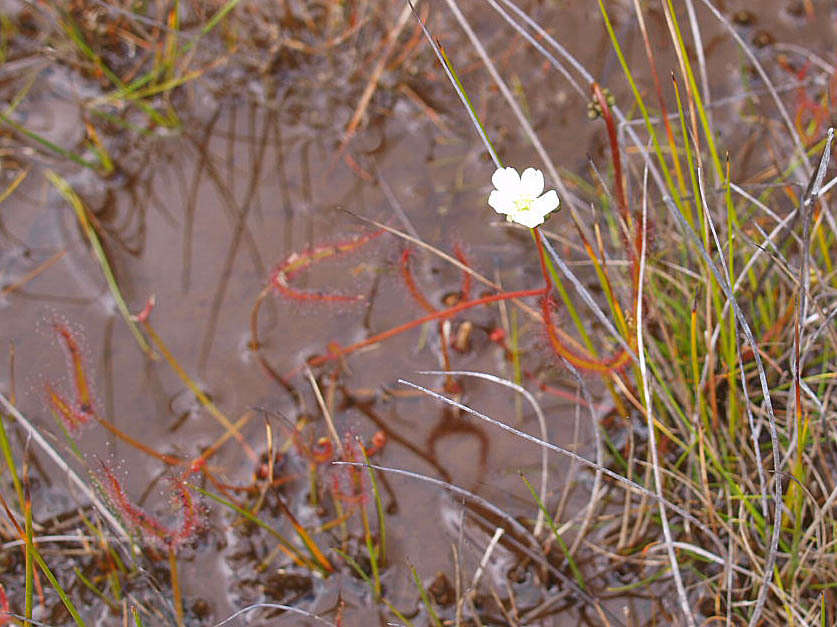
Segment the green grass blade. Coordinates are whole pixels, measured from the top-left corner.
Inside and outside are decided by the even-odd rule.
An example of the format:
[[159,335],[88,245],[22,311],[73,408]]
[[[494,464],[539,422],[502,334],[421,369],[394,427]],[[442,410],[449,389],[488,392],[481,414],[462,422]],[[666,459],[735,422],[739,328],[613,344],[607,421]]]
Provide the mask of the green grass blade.
[[66,593],[41,556],[33,546],[31,548],[34,557],[40,568],[48,580],[77,625],[83,627],[85,623],[72,602],[69,598]]
[[638,105],[653,144],[654,150],[661,168],[668,189],[676,205],[682,210],[682,203],[678,189],[673,180],[667,163],[663,157],[661,146],[643,99],[634,79],[617,38],[606,9],[602,0],[598,0],[599,8],[604,20],[605,26],[615,52]]
[[143,627],[143,623],[139,611],[135,605],[131,605],[131,612],[133,616],[134,620],[135,627]]
[[521,478],[529,490],[532,496],[535,500],[540,510],[544,515],[551,530],[559,546],[567,561],[576,582],[583,591],[586,591],[586,585],[582,574],[559,531],[554,520],[545,505],[539,497],[535,489],[524,474],[521,473]]
[[88,220],[87,212],[81,200],[65,179],[51,170],[47,170],[46,176],[75,211],[78,220],[88,238],[96,258],[101,268],[111,293],[123,318],[140,347],[148,355],[152,354],[151,348],[137,326],[130,313],[109,263],[107,257],[96,232]]
[[[340,550],[335,548],[334,551],[343,558],[346,562],[370,588],[374,591],[374,583],[367,573],[366,574],[356,560],[346,553]],[[393,614],[407,626],[411,626],[414,624],[408,619],[389,601],[384,597],[379,598],[390,610]]]
[[0,447],[3,453],[5,461],[10,473],[14,487],[18,497],[21,509],[24,507],[24,493],[22,484],[18,475],[12,452],[11,447],[5,427],[5,421],[7,418],[5,413],[0,413]]
[[22,126],[4,114],[0,114],[0,121],[11,127],[19,133],[31,139],[60,156],[70,160],[77,164],[93,170],[99,170],[99,164],[84,158],[56,144],[36,133]]
[[34,579],[34,550],[32,520],[31,499],[29,492],[28,485],[24,485],[24,490],[25,497],[24,506],[24,522],[25,544],[26,553],[25,556],[25,576],[24,581],[25,603],[25,608],[24,613],[27,620],[32,619],[33,603]]
[[317,569],[316,565],[305,557],[291,542],[280,533],[265,522],[248,511],[240,507],[228,500],[220,496],[193,484],[187,484],[193,489],[202,495],[232,510],[250,522],[262,528],[273,536],[289,551],[293,554],[300,563],[311,570]]
[[410,563],[409,567],[411,571],[414,583],[419,591],[420,596],[429,616],[430,620],[435,627],[442,627],[442,623],[434,608],[425,588],[414,566]]
[[372,486],[375,503],[378,522],[379,538],[377,552],[377,556],[381,563],[386,566],[386,524],[384,508],[374,469],[370,465],[369,459],[365,449],[361,446],[361,451],[363,455],[365,463],[365,468],[370,480]]

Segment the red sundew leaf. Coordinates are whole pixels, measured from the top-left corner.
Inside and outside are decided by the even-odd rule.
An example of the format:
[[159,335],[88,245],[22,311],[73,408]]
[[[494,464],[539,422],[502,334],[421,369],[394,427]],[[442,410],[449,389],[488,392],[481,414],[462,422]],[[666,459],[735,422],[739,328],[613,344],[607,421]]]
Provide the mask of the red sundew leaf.
[[9,602],[4,588],[2,584],[0,584],[0,625],[12,624],[11,612]]
[[334,446],[330,439],[326,437],[320,437],[317,441],[310,449],[307,449],[308,456],[311,462],[316,465],[320,465],[328,463],[333,459],[334,453]]
[[833,105],[837,105],[837,71],[833,71],[828,84],[829,98],[829,102]]
[[373,436],[371,440],[371,446],[367,449],[366,454],[370,457],[378,453],[385,446],[387,441],[387,437],[386,433],[382,430],[378,430]]
[[331,475],[333,497],[345,504],[352,505],[367,505],[370,501],[368,491],[363,488],[363,477],[356,468],[345,466],[341,466],[339,471],[335,472]]
[[152,294],[147,300],[142,310],[136,314],[131,317],[135,322],[143,323],[147,322],[152,312],[156,305],[156,296]]
[[504,344],[505,340],[506,334],[505,330],[501,327],[496,327],[490,332],[489,337],[490,341],[499,344]]
[[364,300],[364,295],[357,295],[353,296],[295,289],[290,283],[297,274],[316,263],[341,255],[347,254],[356,250],[385,232],[382,228],[370,233],[345,241],[320,245],[298,252],[294,252],[277,265],[270,277],[270,284],[280,293],[286,297],[298,301],[331,302],[355,302]]
[[170,550],[174,550],[187,542],[193,537],[200,525],[199,511],[183,479],[173,480],[173,499],[180,509],[181,520],[179,527],[168,527],[158,519],[130,501],[118,480],[113,473],[105,464],[101,463],[105,489],[112,505],[124,518],[146,544]]
[[201,525],[200,512],[189,491],[186,482],[181,479],[173,482],[174,498],[182,513],[182,520],[179,528],[175,530],[171,537],[171,542],[173,546],[181,545],[189,541],[195,534]]
[[76,395],[77,406],[85,413],[91,412],[93,406],[91,392],[85,372],[84,361],[81,350],[77,341],[70,330],[68,326],[59,322],[55,322],[53,326],[61,341],[63,342],[71,367]]
[[76,432],[82,427],[89,423],[93,415],[91,411],[85,411],[73,408],[53,387],[49,382],[44,385],[47,397],[47,401],[50,407],[62,421],[68,430],[72,432]]
[[415,282],[409,267],[409,257],[411,253],[410,249],[405,249],[400,260],[400,267],[402,276],[412,296],[421,307],[429,313],[433,313],[437,311],[429,302],[419,289]]
[[[462,284],[460,289],[461,295],[461,299],[465,301],[470,300],[471,296],[471,291],[472,279],[471,274],[467,272],[463,272]],[[461,246],[457,242],[454,246],[454,254],[459,261],[465,266],[469,268],[471,267],[467,259]]]
[[334,446],[329,438],[322,437],[312,444],[310,444],[310,438],[303,438],[303,424],[298,423],[295,427],[280,425],[291,441],[298,455],[312,465],[317,466],[328,463],[334,458]]
[[162,523],[131,502],[125,494],[121,485],[114,475],[103,463],[102,472],[106,481],[105,486],[112,505],[142,537],[144,541],[150,544],[165,544],[164,540],[168,537],[167,529]]
[[[347,465],[342,465],[335,468],[331,476],[333,495],[344,503],[356,505],[366,505],[370,500],[370,495],[368,490],[366,473],[359,467]],[[357,449],[358,443],[351,434],[347,434],[344,440],[342,461],[351,462],[363,462],[363,457]]]

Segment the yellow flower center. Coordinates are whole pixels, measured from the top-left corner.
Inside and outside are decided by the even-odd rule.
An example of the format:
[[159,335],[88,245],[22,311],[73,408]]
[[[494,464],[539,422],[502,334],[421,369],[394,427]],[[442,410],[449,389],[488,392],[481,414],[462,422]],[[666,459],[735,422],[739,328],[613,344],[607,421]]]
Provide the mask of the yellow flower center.
[[534,199],[533,197],[520,197],[514,201],[515,211],[526,211],[530,210]]

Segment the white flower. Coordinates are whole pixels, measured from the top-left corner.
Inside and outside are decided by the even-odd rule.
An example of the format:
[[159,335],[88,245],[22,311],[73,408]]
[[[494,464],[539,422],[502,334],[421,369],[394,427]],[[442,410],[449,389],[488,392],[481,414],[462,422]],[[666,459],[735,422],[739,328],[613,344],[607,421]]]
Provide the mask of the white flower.
[[506,215],[506,219],[520,224],[527,227],[533,228],[543,223],[546,215],[556,209],[560,202],[555,190],[551,190],[541,196],[544,189],[544,178],[541,171],[533,168],[528,168],[520,175],[513,167],[497,168],[492,177],[492,183],[496,189],[489,194],[488,203],[496,212]]

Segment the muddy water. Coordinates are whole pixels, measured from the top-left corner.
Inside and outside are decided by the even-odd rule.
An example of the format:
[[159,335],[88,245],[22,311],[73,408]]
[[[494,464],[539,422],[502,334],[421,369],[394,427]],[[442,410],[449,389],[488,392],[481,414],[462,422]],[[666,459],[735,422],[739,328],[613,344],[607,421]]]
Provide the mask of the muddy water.
[[[327,434],[309,383],[300,370],[306,358],[327,353],[329,341],[345,346],[423,315],[398,272],[404,241],[385,234],[355,253],[319,265],[293,280],[307,293],[361,294],[363,302],[338,304],[267,297],[259,312],[260,355],[290,386],[280,385],[249,348],[251,309],[277,264],[295,252],[324,243],[346,242],[370,229],[358,216],[383,221],[449,253],[459,243],[473,268],[513,290],[540,284],[528,236],[494,221],[485,203],[492,166],[424,43],[400,67],[386,70],[360,127],[341,155],[338,149],[368,76],[377,24],[328,55],[276,54],[247,49],[178,91],[170,102],[184,122],[179,130],[138,132],[95,120],[118,170],[103,178],[11,133],[3,136],[4,185],[23,169],[29,172],[19,189],[0,205],[0,287],[0,345],[5,353],[14,346],[14,384],[5,356],[0,385],[5,395],[14,390],[20,410],[47,433],[58,431],[43,402],[43,381],[62,381],[70,389],[65,360],[49,325],[58,318],[77,330],[95,389],[96,408],[116,426],[158,451],[190,458],[212,445],[224,433],[164,360],[144,356],[120,315],[72,210],[43,176],[48,168],[64,174],[95,217],[109,259],[130,310],[137,313],[152,294],[157,298],[150,322],[181,365],[229,418],[249,417],[241,433],[257,453],[265,450],[265,418],[273,424],[277,447],[300,416],[312,416],[317,435]],[[533,517],[536,512],[516,472],[537,478],[540,453],[536,447],[458,416],[435,402],[407,394],[398,377],[440,389],[444,379],[415,374],[442,365],[435,323],[405,333],[314,372],[325,391],[335,379],[333,405],[336,430],[369,440],[380,429],[389,437],[376,462],[442,478],[490,499],[514,515]],[[180,574],[190,619],[210,624],[255,601],[295,603],[324,614],[345,600],[344,624],[372,624],[368,588],[347,571],[324,581],[293,570],[256,570],[275,545],[268,536],[240,525],[230,528],[228,514],[208,505],[206,531],[181,555]],[[425,579],[452,570],[452,546],[457,548],[465,574],[473,572],[493,530],[478,527],[462,502],[410,478],[391,476],[386,495],[390,567],[384,575],[388,598],[399,608],[416,608],[417,592],[405,565],[408,559]],[[467,15],[514,89],[536,132],[563,172],[589,177],[588,156],[606,170],[604,126],[587,120],[586,98],[578,95],[482,4],[466,3]],[[25,78],[37,77],[14,119],[61,147],[79,147],[84,139],[85,107],[102,92],[99,81],[19,43],[18,58],[7,62],[3,98],[10,100]],[[445,45],[505,162],[522,167],[539,162],[442,2],[433,4],[431,24]],[[628,107],[630,102],[595,5],[532,5],[526,8]],[[116,468],[128,494],[160,510],[164,466],[98,428],[87,429],[78,442],[91,464],[100,457]],[[827,8],[815,4],[819,19],[800,17],[793,3],[771,2],[770,8],[737,28],[748,41],[765,31],[773,38],[833,54],[834,31]],[[469,351],[452,354],[453,367],[512,376],[511,366],[487,334],[503,322],[500,307],[470,309],[455,320],[474,324]],[[743,62],[723,29],[700,8],[711,92],[719,99],[740,93]],[[461,378],[461,400],[533,434],[538,428],[533,411],[493,384]],[[590,454],[590,421],[567,401],[540,394],[551,441]],[[34,482],[35,515],[48,529],[54,516],[70,516],[76,507],[62,479],[35,450],[44,468]],[[462,274],[440,259],[416,249],[412,260],[416,279],[434,306],[461,287]],[[570,396],[577,392],[570,376],[544,358],[542,334],[521,315],[522,346],[533,351],[526,369]],[[210,461],[215,472],[226,483],[248,484],[256,465],[240,444],[227,443]],[[615,27],[634,65],[645,68],[640,36],[625,7],[613,7]],[[282,494],[306,525],[323,523],[305,503],[305,479],[287,485]],[[164,567],[150,563],[147,576],[134,582],[134,594],[148,602],[155,600],[151,578],[168,585]],[[502,591],[515,556],[501,547],[488,577]],[[544,600],[527,572],[512,586],[530,610]],[[550,461],[551,500],[560,496],[569,465],[554,457]],[[575,512],[586,500],[589,477],[581,472],[567,511]],[[676,64],[670,46],[660,45],[658,64],[665,77]],[[663,15],[650,11],[650,37],[666,41]],[[575,624],[580,615],[569,601],[553,624]],[[657,606],[653,598],[629,600],[640,617]],[[285,471],[304,474],[304,462],[291,450]],[[731,122],[742,110],[739,100],[715,113]],[[566,234],[569,222],[560,213],[547,226]],[[280,514],[268,511],[264,519],[290,533]],[[122,119],[141,126],[142,114],[131,109]],[[732,15],[749,4],[727,2],[723,13]],[[59,259],[33,278],[27,275],[55,256]],[[721,124],[731,145],[741,132]],[[373,14],[391,25],[395,9]],[[776,58],[770,47],[758,53],[766,63]],[[90,617],[108,613],[90,600]],[[20,7],[10,2],[9,15],[21,21]],[[641,75],[640,86],[649,94],[653,83]]]

